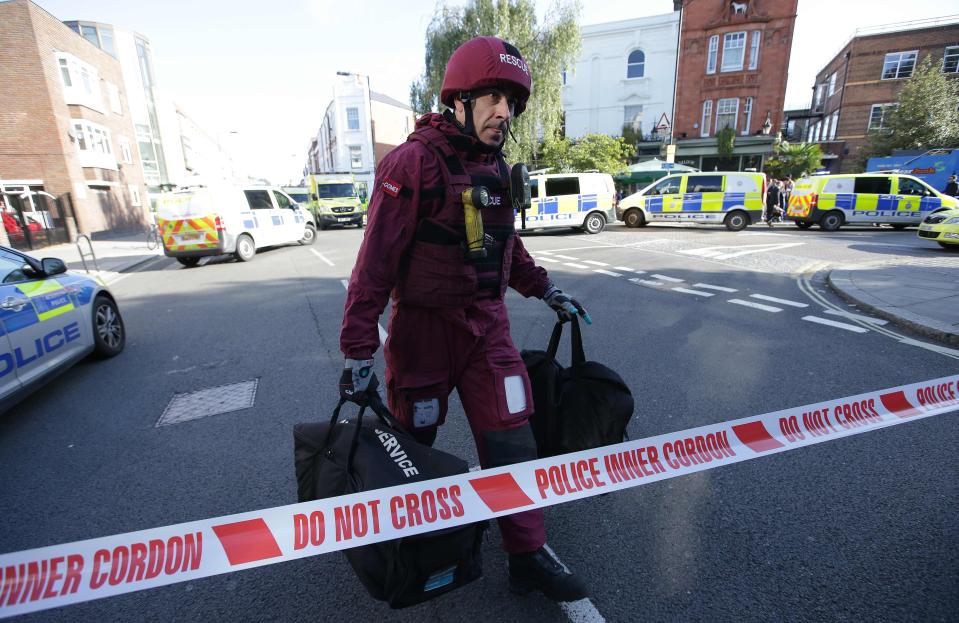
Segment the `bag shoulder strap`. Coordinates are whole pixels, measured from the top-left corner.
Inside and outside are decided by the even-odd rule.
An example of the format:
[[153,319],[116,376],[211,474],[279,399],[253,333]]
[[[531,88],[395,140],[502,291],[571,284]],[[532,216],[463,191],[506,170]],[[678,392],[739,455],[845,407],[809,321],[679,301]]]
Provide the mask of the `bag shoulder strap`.
[[428,146],[437,155],[441,165],[444,178],[448,186],[453,184],[471,186],[471,180],[464,165],[444,134],[436,128],[427,126],[416,129],[408,138],[414,140]]

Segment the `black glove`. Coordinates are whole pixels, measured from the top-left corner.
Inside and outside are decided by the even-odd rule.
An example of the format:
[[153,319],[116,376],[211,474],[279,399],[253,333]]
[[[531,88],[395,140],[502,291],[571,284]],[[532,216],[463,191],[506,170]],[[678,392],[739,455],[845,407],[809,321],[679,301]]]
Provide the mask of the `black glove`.
[[543,298],[544,302],[557,312],[558,317],[561,322],[566,322],[571,320],[577,314],[582,317],[587,324],[592,324],[591,319],[588,313],[582,305],[575,299],[566,294],[551,283]]
[[341,399],[353,402],[362,406],[369,404],[370,393],[375,393],[378,386],[378,382],[372,369],[374,361],[372,358],[364,360],[357,360],[346,358],[339,382],[339,391]]

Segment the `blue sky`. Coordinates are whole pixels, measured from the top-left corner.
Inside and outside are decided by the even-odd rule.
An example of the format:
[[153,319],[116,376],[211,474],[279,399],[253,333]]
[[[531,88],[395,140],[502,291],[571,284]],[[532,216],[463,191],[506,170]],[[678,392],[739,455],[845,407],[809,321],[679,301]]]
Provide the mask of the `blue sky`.
[[[141,33],[151,41],[158,84],[209,132],[233,132],[241,166],[281,184],[298,175],[306,156],[310,136],[315,133],[332,93],[332,79],[338,69],[370,76],[372,89],[407,102],[410,83],[422,73],[425,32],[437,3],[433,0],[268,0],[167,0],[161,3],[143,3],[120,0],[34,0],[62,21],[75,19],[104,22]],[[855,28],[950,14],[941,0],[800,0],[786,99],[787,107],[807,105],[816,72],[837,52]],[[583,2],[582,24],[591,24],[672,12],[672,0],[592,0]],[[541,18],[551,3],[537,0]],[[466,3],[462,0],[450,0],[452,6]]]

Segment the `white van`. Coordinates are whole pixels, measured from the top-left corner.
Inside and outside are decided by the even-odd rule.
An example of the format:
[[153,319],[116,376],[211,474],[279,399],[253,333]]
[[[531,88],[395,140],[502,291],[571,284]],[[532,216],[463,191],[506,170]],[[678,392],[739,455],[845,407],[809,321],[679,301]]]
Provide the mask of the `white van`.
[[[531,188],[531,206],[526,213],[525,229],[564,227],[578,228],[590,234],[600,233],[607,224],[615,220],[614,204],[615,186],[611,175],[600,173],[577,173],[549,174],[532,172],[530,176]],[[521,214],[517,212],[515,226],[518,231],[523,229]]]
[[163,243],[165,256],[173,257],[186,267],[195,266],[202,257],[233,253],[237,260],[245,262],[252,259],[259,248],[292,243],[311,244],[316,240],[316,229],[313,216],[279,188],[264,186],[243,187],[195,187],[162,194],[157,201],[157,224]]

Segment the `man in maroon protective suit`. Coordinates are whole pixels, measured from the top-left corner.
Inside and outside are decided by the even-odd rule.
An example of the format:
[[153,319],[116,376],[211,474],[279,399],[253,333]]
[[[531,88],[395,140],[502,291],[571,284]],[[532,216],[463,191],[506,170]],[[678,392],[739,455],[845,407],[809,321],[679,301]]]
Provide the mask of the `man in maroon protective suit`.
[[[508,285],[527,297],[541,298],[566,321],[577,313],[590,322],[584,307],[550,283],[545,270],[534,263],[514,229],[515,216],[509,188],[509,170],[501,153],[511,119],[524,111],[531,87],[529,70],[517,48],[495,37],[477,37],[458,47],[448,63],[440,98],[451,111],[421,116],[407,142],[395,149],[379,164],[369,208],[368,225],[349,284],[340,341],[346,360],[340,383],[341,396],[362,404],[377,385],[371,366],[379,343],[377,321],[392,293],[394,304],[385,348],[387,395],[391,413],[423,443],[432,444],[446,415],[448,395],[456,387],[468,419],[482,465],[487,468],[536,459],[535,443],[528,422],[533,406],[530,384],[522,359],[512,341],[503,296]],[[498,519],[504,548],[509,554],[510,589],[522,593],[537,589],[558,602],[586,598],[586,586],[557,560],[546,547],[543,510],[531,510]],[[467,255],[467,241],[462,193],[478,185],[488,189],[489,205],[482,210],[485,253]]]

